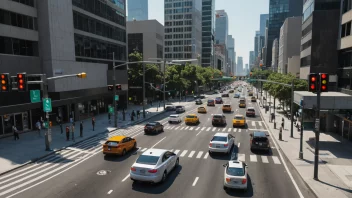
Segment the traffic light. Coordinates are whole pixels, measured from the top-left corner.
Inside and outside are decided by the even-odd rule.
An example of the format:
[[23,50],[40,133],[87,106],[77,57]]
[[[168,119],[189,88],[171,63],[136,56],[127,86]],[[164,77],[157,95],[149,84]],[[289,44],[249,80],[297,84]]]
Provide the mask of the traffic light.
[[87,74],[84,72],[80,73],[76,75],[78,78],[86,78]]
[[27,78],[26,73],[17,73],[17,88],[19,92],[27,91]]
[[308,78],[309,84],[309,92],[316,92],[318,87],[318,75],[314,73],[310,73],[312,74],[309,74]]
[[116,86],[116,90],[121,90],[121,84],[117,84]]
[[[116,90],[122,90],[121,84],[117,84],[116,86]],[[113,85],[108,85],[108,91],[113,91]]]
[[326,73],[320,73],[320,91],[323,92],[328,92],[328,91],[329,75]]
[[108,91],[113,91],[113,85],[108,85]]
[[11,83],[9,73],[1,73],[0,76],[1,80],[0,78],[1,82],[1,88],[0,92],[6,92],[10,91],[11,87],[11,85],[10,87]]

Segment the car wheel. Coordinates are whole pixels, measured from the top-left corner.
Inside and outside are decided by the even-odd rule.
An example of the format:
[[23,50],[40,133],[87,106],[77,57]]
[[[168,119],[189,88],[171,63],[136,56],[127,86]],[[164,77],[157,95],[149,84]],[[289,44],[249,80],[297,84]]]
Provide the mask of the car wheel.
[[125,156],[126,152],[126,149],[124,149],[122,153],[122,156]]
[[178,165],[179,167],[179,159],[178,157],[175,164],[175,169]]
[[166,179],[167,175],[166,171],[165,171],[162,176],[161,183],[163,183]]
[[223,189],[226,191],[229,189],[225,186],[223,186]]
[[161,132],[164,132],[164,127],[162,127]]

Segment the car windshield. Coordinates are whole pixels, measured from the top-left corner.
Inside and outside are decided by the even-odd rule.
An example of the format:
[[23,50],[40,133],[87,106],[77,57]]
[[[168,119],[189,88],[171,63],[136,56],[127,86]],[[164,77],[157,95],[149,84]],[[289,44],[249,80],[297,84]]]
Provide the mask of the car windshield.
[[225,107],[232,107],[229,105],[222,105]]
[[244,104],[245,102],[245,100],[240,100],[240,104]]
[[117,146],[119,142],[117,141],[107,141],[105,144],[109,146]]
[[258,142],[267,142],[267,137],[254,137],[254,140]]
[[177,118],[179,116],[175,115],[170,115],[170,118]]
[[159,156],[155,156],[143,155],[139,155],[141,156],[137,159],[136,163],[145,164],[152,165],[156,165],[159,159]]
[[176,108],[182,108],[182,106],[176,106]]
[[245,172],[243,168],[240,168],[228,167],[226,172],[228,175],[235,176],[244,176],[245,174]]
[[155,123],[149,123],[145,126],[155,126],[157,124]]
[[191,115],[187,115],[186,118],[195,118],[195,116]]
[[235,116],[235,119],[238,120],[242,120],[245,119],[241,116]]
[[208,100],[208,103],[215,102],[212,100]]
[[221,136],[214,136],[212,140],[210,141],[218,141],[223,142],[227,142],[227,137]]

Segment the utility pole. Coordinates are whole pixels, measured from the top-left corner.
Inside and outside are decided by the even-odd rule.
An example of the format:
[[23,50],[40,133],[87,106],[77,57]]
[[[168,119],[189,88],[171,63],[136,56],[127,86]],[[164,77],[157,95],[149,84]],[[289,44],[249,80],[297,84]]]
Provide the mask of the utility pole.
[[145,112],[145,63],[143,63],[143,118],[145,118],[146,117]]
[[[317,85],[317,101],[316,118],[316,122],[317,126],[315,130],[315,139],[316,137],[315,150],[314,167],[314,179],[317,180],[318,180],[318,171],[319,153],[319,145],[320,127],[320,105],[321,85],[320,83],[321,75],[316,75],[318,76]],[[317,123],[318,121],[318,125]]]
[[[300,141],[300,147],[299,158],[302,159],[303,159],[303,118],[304,106],[304,102],[305,101],[301,100],[301,121],[300,136],[301,134]],[[298,123],[298,120],[297,121]]]
[[117,128],[117,115],[116,115],[117,113],[116,102],[115,98],[116,94],[116,81],[115,70],[116,72],[115,67],[115,54],[113,51],[112,55],[113,53],[113,95],[114,93],[113,97],[114,113],[114,127]]
[[165,102],[166,98],[165,100],[166,95],[165,97],[165,92],[166,88],[165,90],[166,85],[165,82],[166,68],[166,59],[164,59],[164,64],[163,65],[164,69],[163,82],[163,101],[164,111],[166,106]]
[[291,90],[291,133],[290,137],[293,138],[293,110],[294,102],[293,104],[294,96],[294,80],[293,78],[291,85],[292,85]]
[[[48,112],[44,112],[45,116],[43,121],[48,123],[47,129],[45,133],[45,141],[46,151],[51,151],[50,145],[52,137],[51,136],[51,131],[50,127],[49,114]],[[41,82],[43,93],[43,99],[47,99],[48,97],[48,86],[47,81],[46,74],[44,74],[40,77],[42,77],[42,84]]]

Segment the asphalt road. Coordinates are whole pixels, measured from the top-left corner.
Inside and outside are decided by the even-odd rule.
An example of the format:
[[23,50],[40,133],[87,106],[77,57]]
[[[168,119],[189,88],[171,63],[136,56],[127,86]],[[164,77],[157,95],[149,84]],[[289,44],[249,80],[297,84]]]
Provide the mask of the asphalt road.
[[[144,135],[143,131],[144,123],[114,132],[109,135],[123,134],[136,138],[139,148],[123,157],[104,156],[101,151],[101,145],[108,137],[103,135],[92,138],[60,152],[56,155],[49,156],[36,163],[32,164],[0,177],[0,197],[36,198],[75,197],[95,198],[100,197],[141,197],[145,198],[164,197],[176,198],[181,197],[190,197],[195,198],[202,197],[238,197],[281,198],[312,197],[310,190],[300,181],[296,181],[298,186],[296,188],[283,164],[283,161],[269,136],[272,148],[270,153],[260,152],[251,152],[249,147],[250,133],[257,130],[266,132],[266,127],[260,116],[257,103],[250,102],[246,88],[242,93],[247,97],[247,106],[253,106],[256,110],[256,117],[247,119],[247,128],[232,128],[232,118],[237,114],[245,115],[245,108],[238,108],[238,99],[231,94],[229,98],[224,98],[224,102],[232,105],[233,113],[226,113],[227,127],[212,127],[211,122],[211,114],[222,113],[220,104],[213,107],[207,107],[208,114],[198,114],[200,118],[200,125],[188,127],[183,122],[179,124],[167,124],[167,116],[171,113],[165,113],[154,118],[164,124],[166,132],[155,135]],[[148,184],[133,182],[128,178],[130,168],[139,155],[145,150],[152,147],[171,150],[180,156],[180,166],[170,173],[165,183],[161,184]],[[209,155],[208,150],[209,141],[216,132],[227,132],[235,136],[236,144],[233,151],[238,153],[238,158],[245,161],[249,168],[249,188],[247,192],[233,190],[227,192],[223,190],[224,164],[229,160],[231,156],[213,154]],[[195,113],[198,106],[192,103],[186,107],[187,112],[181,115],[184,116],[189,113]],[[294,180],[300,180],[298,175],[291,170]],[[212,95],[207,98],[214,98],[219,95]],[[304,196],[299,196],[299,191]]]

